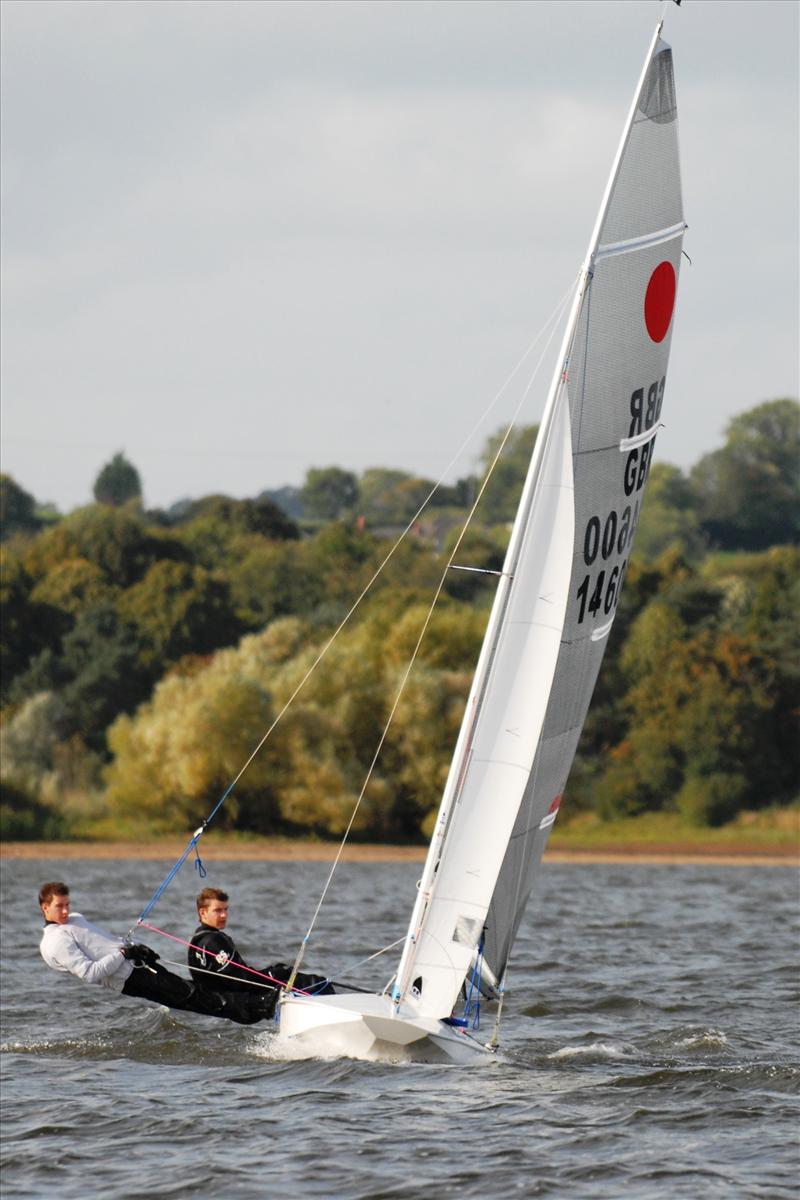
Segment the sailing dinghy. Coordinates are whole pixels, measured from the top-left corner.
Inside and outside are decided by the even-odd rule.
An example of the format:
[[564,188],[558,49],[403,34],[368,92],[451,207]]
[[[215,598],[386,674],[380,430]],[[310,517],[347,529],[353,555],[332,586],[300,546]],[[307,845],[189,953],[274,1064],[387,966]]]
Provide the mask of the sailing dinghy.
[[465,1016],[454,1015],[462,993],[501,998],[509,956],[563,794],[615,614],[635,534],[661,417],[684,230],[679,170],[676,105],[671,48],[661,39],[661,21],[651,41],[580,275],[432,839],[397,971],[383,995],[347,992],[315,997],[286,991],[279,1006],[279,1039],[308,1054],[466,1061],[489,1052]]

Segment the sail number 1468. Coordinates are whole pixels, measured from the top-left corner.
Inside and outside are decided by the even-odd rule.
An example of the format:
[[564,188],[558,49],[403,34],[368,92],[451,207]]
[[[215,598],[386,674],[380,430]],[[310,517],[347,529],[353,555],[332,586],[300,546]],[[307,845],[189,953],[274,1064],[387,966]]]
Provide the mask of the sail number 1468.
[[616,603],[622,584],[627,565],[627,559],[612,569],[606,582],[606,570],[601,570],[592,587],[592,577],[587,574],[577,591],[577,598],[580,603],[578,623],[583,622],[587,611],[594,617],[600,610],[609,615]]
[[[591,568],[598,559],[605,563],[614,555],[622,555],[631,542],[638,522],[639,506],[638,501],[633,508],[627,504],[620,517],[613,509],[602,522],[599,516],[592,516],[587,523],[584,538],[583,555],[585,564]],[[604,566],[595,577],[592,573],[587,573],[577,590],[576,597],[579,603],[578,623],[582,623],[589,612],[594,617],[600,612],[610,614],[617,601],[627,565],[627,558],[609,570]]]

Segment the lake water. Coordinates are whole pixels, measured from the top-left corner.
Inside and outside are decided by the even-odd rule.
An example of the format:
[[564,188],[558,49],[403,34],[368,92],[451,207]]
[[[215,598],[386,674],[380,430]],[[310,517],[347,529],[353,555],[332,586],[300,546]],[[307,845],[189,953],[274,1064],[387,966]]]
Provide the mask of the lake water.
[[[290,1196],[368,1200],[497,1197],[643,1198],[792,1197],[798,1196],[798,874],[795,870],[682,866],[546,865],[540,897],[531,907],[515,952],[497,1060],[471,1067],[279,1059],[268,1026],[245,1027],[147,1006],[52,972],[40,960],[36,893],[41,880],[63,878],[70,882],[74,909],[116,931],[126,933],[170,863],[18,860],[4,862],[2,884],[2,1198],[242,1197]],[[420,865],[343,864],[309,946],[307,965],[357,983],[383,986],[395,963],[395,951],[371,974],[351,964],[403,934]],[[328,870],[322,863],[210,863],[207,882],[232,893],[231,934],[252,961],[292,957],[313,913]],[[188,864],[161,901],[152,921],[183,937],[191,933],[198,880]],[[146,939],[167,958],[177,957],[166,940],[151,933]]]

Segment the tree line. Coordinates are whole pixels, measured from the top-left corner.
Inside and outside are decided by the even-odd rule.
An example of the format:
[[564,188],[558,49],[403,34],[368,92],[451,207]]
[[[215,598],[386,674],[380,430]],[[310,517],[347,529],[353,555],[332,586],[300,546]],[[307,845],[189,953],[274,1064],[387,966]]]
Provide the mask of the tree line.
[[[332,467],[309,470],[303,487],[241,500],[214,495],[161,510],[145,510],[138,473],[120,452],[97,475],[94,503],[63,516],[43,508],[7,475],[0,480],[2,531],[2,814],[5,837],[143,835],[185,830],[203,820],[263,736],[387,554],[395,530],[416,517],[434,484],[404,472],[374,469],[359,476]],[[696,823],[723,823],[742,809],[793,801],[798,777],[798,584],[800,406],[776,399],[731,420],[725,442],[686,473],[668,463],[654,466],[615,626],[568,789],[565,813],[591,807],[604,817],[674,809]],[[342,831],[358,796],[464,510],[478,490],[478,475],[438,492],[390,559],[365,600],[277,725],[217,818],[217,825],[255,832],[334,836]],[[488,577],[451,571],[417,663],[359,807],[356,837],[414,842],[427,835],[441,792],[493,593]],[[495,568],[499,566],[536,431],[532,426],[513,436],[459,553],[459,562]],[[484,449],[483,464],[492,459],[498,435]]]

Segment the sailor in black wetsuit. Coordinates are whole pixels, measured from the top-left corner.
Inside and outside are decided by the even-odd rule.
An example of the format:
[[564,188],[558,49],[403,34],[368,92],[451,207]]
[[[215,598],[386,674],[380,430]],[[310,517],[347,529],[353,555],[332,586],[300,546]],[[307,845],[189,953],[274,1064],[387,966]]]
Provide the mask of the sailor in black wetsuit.
[[[216,888],[206,888],[197,896],[197,909],[200,923],[192,936],[188,956],[189,969],[197,989],[219,992],[247,992],[260,995],[264,1004],[271,1004],[273,1013],[279,996],[279,986],[270,987],[267,979],[286,983],[291,973],[291,968],[284,963],[275,963],[259,969],[251,968],[241,956],[232,938],[224,931],[228,920],[229,898],[225,892]],[[293,982],[296,988],[316,994],[329,994],[335,990],[330,982],[321,976],[299,973]]]

